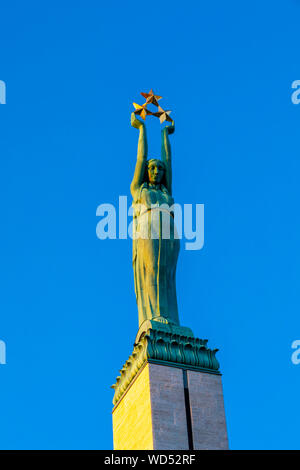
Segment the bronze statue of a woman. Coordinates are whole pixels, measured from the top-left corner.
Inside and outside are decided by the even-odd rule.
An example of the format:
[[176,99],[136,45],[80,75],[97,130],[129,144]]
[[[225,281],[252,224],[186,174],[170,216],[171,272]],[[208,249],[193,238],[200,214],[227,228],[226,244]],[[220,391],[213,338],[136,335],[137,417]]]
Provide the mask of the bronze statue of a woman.
[[[162,131],[162,143],[161,160],[157,159],[147,160],[147,141],[145,124],[136,118],[136,114],[132,113],[131,120],[131,125],[139,130],[137,160],[133,179],[130,187],[133,200],[135,231],[133,239],[133,263],[135,290],[139,317],[139,327],[146,320],[154,320],[172,324],[179,325],[176,289],[176,269],[180,243],[176,235],[173,212],[169,209],[174,203],[172,196],[172,180],[171,149],[168,135],[174,132],[174,124],[165,127]],[[169,225],[169,232],[168,237],[163,237],[162,222],[167,218]]]

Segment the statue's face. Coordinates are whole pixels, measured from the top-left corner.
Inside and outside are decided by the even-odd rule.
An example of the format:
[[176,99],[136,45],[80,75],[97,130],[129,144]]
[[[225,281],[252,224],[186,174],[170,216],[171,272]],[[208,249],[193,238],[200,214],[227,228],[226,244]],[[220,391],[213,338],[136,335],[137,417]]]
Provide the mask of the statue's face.
[[162,180],[164,173],[164,168],[162,164],[158,161],[154,161],[150,163],[148,167],[148,173],[149,181],[150,183],[159,184]]

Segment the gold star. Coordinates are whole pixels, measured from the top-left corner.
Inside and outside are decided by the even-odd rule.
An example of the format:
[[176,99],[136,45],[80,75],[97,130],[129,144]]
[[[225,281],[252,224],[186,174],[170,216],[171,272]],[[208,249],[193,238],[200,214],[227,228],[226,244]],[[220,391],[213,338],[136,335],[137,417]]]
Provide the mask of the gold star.
[[158,106],[158,99],[159,101],[162,97],[154,94],[153,90],[151,89],[149,93],[145,93],[141,92],[141,94],[145,99],[146,97],[146,104],[152,104],[156,106]]
[[172,118],[168,115],[172,112],[169,110],[163,110],[159,105],[158,108],[158,112],[152,113],[155,116],[159,117],[160,121],[160,123],[163,123],[164,121],[168,121],[172,122]]
[[133,103],[134,108],[135,106],[135,111],[133,112],[137,115],[140,115],[144,121],[147,115],[152,115],[152,111],[151,113],[146,107],[146,104],[142,105],[136,104],[137,103]]

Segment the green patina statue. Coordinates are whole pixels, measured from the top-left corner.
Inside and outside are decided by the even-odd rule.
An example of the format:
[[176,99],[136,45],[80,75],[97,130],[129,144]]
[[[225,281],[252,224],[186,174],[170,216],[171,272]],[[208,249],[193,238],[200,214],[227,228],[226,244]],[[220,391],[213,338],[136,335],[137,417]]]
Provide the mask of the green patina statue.
[[[131,116],[131,125],[139,131],[137,159],[131,190],[134,211],[133,238],[133,264],[135,289],[139,318],[139,329],[136,336],[133,351],[123,366],[113,386],[115,392],[113,402],[116,406],[145,363],[152,363],[185,368],[220,375],[218,361],[215,356],[218,349],[211,350],[207,346],[207,340],[195,338],[191,328],[179,325],[175,276],[180,245],[174,222],[173,212],[171,152],[169,137],[175,130],[173,121],[169,116],[170,111],[165,111],[156,103],[161,97],[155,95],[151,89],[150,93],[141,93],[147,100],[143,106],[134,103],[136,110]],[[168,121],[172,123],[162,129],[162,144],[161,159],[147,159],[147,141],[145,123],[135,117],[138,115],[145,119],[148,114],[160,117],[160,122]],[[149,103],[158,107],[158,112],[153,113],[146,108]],[[165,232],[165,225],[170,229]]]
[[[137,160],[133,179],[130,187],[133,200],[135,229],[135,235],[133,239],[133,263],[135,290],[139,316],[139,327],[145,320],[155,320],[164,323],[179,325],[176,290],[176,268],[180,245],[179,240],[176,235],[173,212],[168,209],[175,203],[172,197],[172,180],[171,149],[168,135],[174,132],[174,124],[165,127],[162,131],[162,143],[161,160],[157,159],[147,160],[147,141],[145,124],[132,113],[131,120],[131,125],[139,130]],[[169,232],[167,237],[163,237],[163,226],[169,225]]]

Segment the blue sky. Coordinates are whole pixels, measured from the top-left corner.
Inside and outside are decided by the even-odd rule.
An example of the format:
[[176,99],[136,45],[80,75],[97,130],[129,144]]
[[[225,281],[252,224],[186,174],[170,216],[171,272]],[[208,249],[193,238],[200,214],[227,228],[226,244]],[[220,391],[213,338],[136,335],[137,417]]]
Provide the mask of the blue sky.
[[[81,1],[21,2],[12,0],[1,5],[1,44],[0,77],[7,85],[7,105],[0,105],[0,176],[1,216],[0,251],[1,260],[0,337],[7,345],[7,365],[0,365],[0,449],[112,449],[112,391],[110,387],[132,349],[138,325],[131,262],[131,240],[99,240],[96,236],[96,207],[102,203],[117,204],[119,195],[128,195],[136,157],[137,132],[129,124],[133,101],[143,102],[139,92],[153,90],[164,97],[161,104],[171,110],[177,127],[173,137],[173,187],[176,202],[205,204],[205,243],[202,251],[181,250],[177,273],[177,289],[181,324],[192,328],[196,336],[209,339],[210,347],[219,347],[230,445],[232,449],[299,449],[299,401],[300,367],[291,363],[291,343],[300,338],[299,173],[299,143],[300,105],[291,104],[291,83],[299,78],[299,0],[187,2],[111,2]],[[149,118],[149,156],[158,156],[160,147],[159,122]]]

